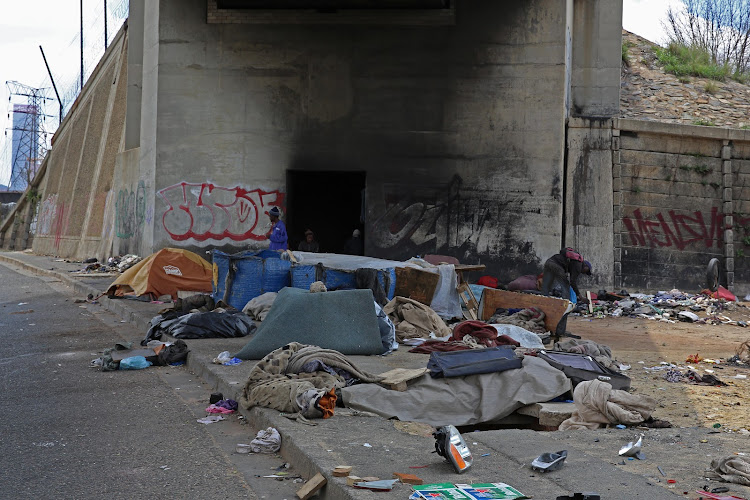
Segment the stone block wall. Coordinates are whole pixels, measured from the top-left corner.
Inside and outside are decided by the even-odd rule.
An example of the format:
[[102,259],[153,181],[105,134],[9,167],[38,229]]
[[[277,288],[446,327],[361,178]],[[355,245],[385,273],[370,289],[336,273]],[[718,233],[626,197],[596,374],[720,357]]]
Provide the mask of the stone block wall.
[[722,284],[731,288],[744,289],[750,284],[750,263],[744,254],[750,249],[750,214],[745,213],[750,207],[750,191],[745,188],[749,171],[750,134],[743,130],[668,124],[619,118],[615,123],[615,137],[613,141],[614,243],[615,286],[631,291],[679,288],[688,291],[697,291],[705,286],[706,268],[710,258],[718,258],[722,266]]

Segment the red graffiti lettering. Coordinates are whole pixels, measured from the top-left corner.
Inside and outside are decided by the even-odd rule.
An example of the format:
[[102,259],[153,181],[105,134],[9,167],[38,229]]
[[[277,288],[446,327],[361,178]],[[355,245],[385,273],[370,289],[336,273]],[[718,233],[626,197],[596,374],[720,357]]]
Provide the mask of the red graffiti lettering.
[[259,189],[250,191],[238,186],[233,188],[220,187],[209,183],[191,183],[183,182],[158,191],[167,206],[162,218],[163,226],[173,240],[182,241],[193,238],[198,241],[230,239],[236,241],[265,239],[270,227],[259,222],[267,217],[267,207],[283,205],[285,194],[279,191],[266,191]]
[[706,248],[712,248],[715,241],[718,248],[722,243],[722,235],[725,228],[723,222],[723,215],[719,212],[717,207],[713,207],[707,224],[701,211],[694,211],[692,215],[678,214],[673,210],[667,211],[667,217],[662,213],[658,213],[655,220],[646,220],[639,209],[634,210],[632,219],[624,216],[622,220],[630,236],[631,244],[635,246],[666,247],[675,247],[679,250],[683,250],[689,245],[702,242]]

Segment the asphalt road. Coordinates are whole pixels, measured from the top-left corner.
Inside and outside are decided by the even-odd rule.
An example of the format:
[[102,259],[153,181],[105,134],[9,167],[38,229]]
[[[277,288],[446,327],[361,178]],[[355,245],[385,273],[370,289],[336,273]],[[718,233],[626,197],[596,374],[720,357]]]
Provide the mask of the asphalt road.
[[203,415],[210,389],[181,367],[150,368],[138,371],[101,372],[89,364],[102,350],[127,337],[135,341],[143,336],[94,304],[75,304],[69,289],[55,279],[36,277],[0,264],[0,464],[0,496],[7,498],[291,498],[300,484],[257,477],[284,463],[280,456],[238,455],[231,452],[239,441],[248,443],[256,432],[236,417],[208,426],[195,422]]

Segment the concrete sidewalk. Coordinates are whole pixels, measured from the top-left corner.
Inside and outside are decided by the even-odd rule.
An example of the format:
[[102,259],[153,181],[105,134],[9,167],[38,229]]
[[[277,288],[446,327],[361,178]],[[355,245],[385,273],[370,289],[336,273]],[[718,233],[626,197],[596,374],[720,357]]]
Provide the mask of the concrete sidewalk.
[[[347,486],[345,478],[333,477],[331,472],[336,465],[352,465],[354,475],[390,479],[395,472],[416,474],[427,483],[448,482],[459,483],[504,482],[537,499],[551,499],[576,492],[598,491],[602,499],[641,499],[698,498],[694,491],[709,482],[703,478],[703,472],[713,458],[748,450],[749,439],[704,428],[651,430],[645,431],[609,429],[596,431],[540,432],[520,429],[480,431],[463,434],[475,458],[474,467],[458,476],[443,459],[434,453],[434,441],[425,425],[411,425],[337,408],[334,418],[316,421],[315,427],[287,419],[275,410],[255,408],[244,413],[255,428],[276,427],[282,435],[282,455],[307,479],[320,471],[329,481],[318,498],[334,499],[409,498],[411,487],[399,484],[389,493],[376,493]],[[232,366],[215,365],[210,362],[220,351],[236,352],[247,343],[247,338],[187,340],[190,350],[188,368],[226,396],[237,400],[254,361]],[[103,293],[115,277],[73,276],[71,272],[82,268],[84,264],[59,262],[52,258],[20,252],[0,252],[0,261],[45,276],[57,278],[68,284],[83,297]],[[101,306],[117,314],[133,326],[132,342],[138,343],[145,336],[149,320],[167,305],[101,297]],[[428,355],[407,353],[403,348],[389,356],[351,356],[352,361],[363,370],[378,374],[394,368],[420,368],[426,365]],[[562,469],[544,475],[530,470],[530,462],[541,453],[562,450],[568,449],[568,459]],[[621,445],[634,438],[638,432],[644,432],[644,450],[648,460],[622,460],[617,453]],[[750,495],[750,488],[729,485],[734,495]],[[668,485],[666,479],[675,479],[676,483]],[[667,475],[662,476],[657,466]]]

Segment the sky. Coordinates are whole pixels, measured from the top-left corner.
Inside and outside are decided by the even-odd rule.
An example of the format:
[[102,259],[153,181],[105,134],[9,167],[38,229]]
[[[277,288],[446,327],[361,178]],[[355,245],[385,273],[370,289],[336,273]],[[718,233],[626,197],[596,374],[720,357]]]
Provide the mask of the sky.
[[[59,89],[74,82],[80,68],[78,35],[80,14],[80,0],[0,0],[0,114],[0,126],[3,132],[11,126],[8,116],[8,94],[5,81],[16,81],[33,87],[50,86],[39,45],[43,47]],[[665,41],[661,23],[669,6],[677,7],[682,3],[678,0],[623,0],[623,28],[658,43]],[[84,31],[88,32],[101,27],[90,25],[101,20],[101,15],[103,0],[84,0]],[[0,184],[6,184],[10,173],[7,165],[0,165]],[[54,113],[58,110],[54,101],[47,112]],[[108,3],[111,9],[116,0],[112,0]],[[110,32],[119,28],[110,26]],[[5,137],[0,136],[0,145]]]

